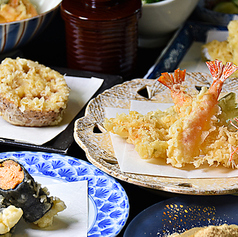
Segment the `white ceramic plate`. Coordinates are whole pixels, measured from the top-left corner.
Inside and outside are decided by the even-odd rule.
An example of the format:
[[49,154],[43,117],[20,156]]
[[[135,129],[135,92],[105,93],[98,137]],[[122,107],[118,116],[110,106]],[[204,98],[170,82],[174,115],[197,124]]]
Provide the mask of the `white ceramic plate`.
[[[7,152],[5,153],[0,153],[0,159],[12,157],[16,158],[28,171],[36,180],[36,181],[50,184],[62,182],[73,182],[87,180],[88,182],[88,204],[89,202],[88,236],[97,236],[112,237],[117,235],[121,231],[127,220],[129,212],[129,203],[128,198],[122,186],[114,179],[87,162],[82,160],[71,157],[53,153],[33,152]],[[71,236],[69,228],[68,236]]]

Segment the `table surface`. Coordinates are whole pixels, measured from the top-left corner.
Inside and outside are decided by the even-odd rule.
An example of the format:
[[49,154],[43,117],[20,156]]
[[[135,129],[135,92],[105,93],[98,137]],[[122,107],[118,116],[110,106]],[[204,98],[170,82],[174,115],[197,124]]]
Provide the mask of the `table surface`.
[[[64,23],[60,15],[59,10],[56,16],[44,32],[25,46],[15,51],[0,56],[1,60],[8,56],[10,57],[13,55],[33,60],[50,67],[62,67],[67,68],[65,38]],[[130,210],[129,217],[125,226],[118,236],[122,236],[127,226],[137,214],[146,208],[160,201],[178,195],[162,192],[156,192],[131,184],[118,180],[126,191],[130,202]],[[162,48],[148,49],[139,48],[138,53],[138,58],[137,67],[131,79],[138,78],[142,78],[153,64],[161,52]],[[87,160],[84,152],[74,141],[69,149],[67,155],[82,159]],[[0,152],[23,150],[27,149],[5,145],[0,145]]]

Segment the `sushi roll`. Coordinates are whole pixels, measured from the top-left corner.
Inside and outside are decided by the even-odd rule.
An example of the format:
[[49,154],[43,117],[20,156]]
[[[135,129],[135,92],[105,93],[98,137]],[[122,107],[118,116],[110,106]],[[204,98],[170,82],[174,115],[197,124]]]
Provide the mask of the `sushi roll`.
[[1,195],[0,198],[0,235],[3,236],[12,236],[7,234],[15,227],[15,226],[19,221],[21,218],[23,214],[23,212],[21,208],[16,208],[15,206],[11,205],[8,206],[8,205],[4,203],[4,199]]
[[41,188],[41,185],[36,182],[23,166],[14,159],[9,158],[0,161],[0,193],[4,198],[4,202],[10,205],[12,205],[23,210],[23,217],[26,222],[32,223],[37,221],[45,215],[52,207],[54,203],[53,197],[48,197],[48,190]]

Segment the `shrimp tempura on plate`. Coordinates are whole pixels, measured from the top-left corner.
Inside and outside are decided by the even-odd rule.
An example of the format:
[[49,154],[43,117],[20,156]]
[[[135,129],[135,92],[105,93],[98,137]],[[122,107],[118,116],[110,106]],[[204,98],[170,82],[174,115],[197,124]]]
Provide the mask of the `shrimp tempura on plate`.
[[167,163],[179,168],[188,164],[192,164],[197,167],[206,162],[210,165],[217,165],[221,164],[226,167],[238,168],[238,134],[237,129],[231,129],[227,126],[226,121],[222,123],[219,117],[222,112],[218,99],[222,89],[223,84],[230,75],[238,69],[238,67],[232,63],[227,63],[224,66],[221,61],[215,60],[206,63],[212,76],[213,82],[210,88],[202,87],[201,91],[196,95],[190,95],[182,89],[182,84],[186,78],[186,70],[176,69],[173,74],[163,73],[157,80],[170,89],[171,96],[175,105],[162,112],[159,110],[143,115],[135,111],[130,111],[129,115],[121,114],[115,118],[105,119],[104,125],[107,130],[126,138],[128,143],[134,144],[137,151],[141,158],[146,159],[159,158],[166,159]]
[[[182,98],[177,102],[178,98],[173,99],[176,107],[179,105],[181,113],[179,114],[180,118],[171,126],[169,131],[171,138],[168,142],[170,145],[168,149],[168,162],[175,166],[180,167],[185,163],[189,163],[193,162],[194,157],[199,156],[200,152],[199,148],[209,133],[215,128],[212,123],[212,119],[219,111],[218,102],[218,98],[222,89],[222,86],[224,82],[238,67],[231,63],[223,65],[221,61],[212,61],[206,63],[213,77],[213,83],[207,91],[204,87],[202,91],[197,97],[192,100],[187,94],[181,92],[178,88],[178,84],[174,84],[170,89],[172,95],[174,90],[178,90],[177,95]],[[164,85],[170,87],[170,81],[168,86],[168,80],[163,79],[169,75],[167,74],[161,76],[158,80],[164,84]]]

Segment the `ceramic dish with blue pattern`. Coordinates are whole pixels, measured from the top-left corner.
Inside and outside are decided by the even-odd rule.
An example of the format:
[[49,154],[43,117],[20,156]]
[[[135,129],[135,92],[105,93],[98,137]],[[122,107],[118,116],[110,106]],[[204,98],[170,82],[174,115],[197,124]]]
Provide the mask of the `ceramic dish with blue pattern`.
[[0,53],[4,53],[9,52],[12,50],[16,50],[17,48],[21,47],[30,41],[43,31],[48,25],[51,21],[55,15],[60,5],[62,0],[40,0],[42,1],[35,0],[31,0],[31,2],[36,8],[38,15],[27,19],[17,21],[5,23],[0,23]]
[[[68,156],[53,153],[35,152],[8,152],[4,153],[0,153],[0,159],[12,157],[18,160],[39,183],[40,181],[46,179],[46,184],[74,182],[86,180],[88,181],[88,203],[89,207],[88,216],[88,237],[95,236],[114,237],[119,233],[124,226],[127,220],[129,212],[129,203],[127,195],[121,185],[114,179],[98,169],[91,164],[85,161]],[[67,235],[71,236],[69,227]]]
[[156,61],[156,62],[150,69],[145,77],[145,78],[149,79],[153,79],[157,78],[164,72],[172,72],[179,67],[181,62],[188,52],[193,43],[196,42],[205,43],[207,38],[208,31],[227,31],[227,27],[223,26],[201,23],[190,21],[188,21],[179,29],[163,51]]

